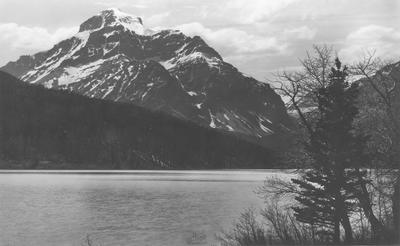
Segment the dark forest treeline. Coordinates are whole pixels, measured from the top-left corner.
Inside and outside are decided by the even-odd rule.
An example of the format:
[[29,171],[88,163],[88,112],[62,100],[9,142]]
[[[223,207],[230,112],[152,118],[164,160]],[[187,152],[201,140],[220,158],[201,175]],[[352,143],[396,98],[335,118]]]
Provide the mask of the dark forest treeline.
[[75,168],[82,169],[86,168],[129,169],[181,168],[272,168],[276,161],[273,152],[262,147],[232,135],[203,127],[157,112],[130,105],[89,98],[64,91],[49,90],[39,86],[35,86],[24,83],[4,72],[0,72],[0,160],[3,160],[2,168]]

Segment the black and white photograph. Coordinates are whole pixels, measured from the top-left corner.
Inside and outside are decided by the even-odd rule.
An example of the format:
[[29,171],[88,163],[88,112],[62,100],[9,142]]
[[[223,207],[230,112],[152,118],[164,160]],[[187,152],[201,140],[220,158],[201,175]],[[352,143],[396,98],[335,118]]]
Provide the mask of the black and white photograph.
[[0,246],[195,246],[352,245],[400,245],[400,0],[0,0]]

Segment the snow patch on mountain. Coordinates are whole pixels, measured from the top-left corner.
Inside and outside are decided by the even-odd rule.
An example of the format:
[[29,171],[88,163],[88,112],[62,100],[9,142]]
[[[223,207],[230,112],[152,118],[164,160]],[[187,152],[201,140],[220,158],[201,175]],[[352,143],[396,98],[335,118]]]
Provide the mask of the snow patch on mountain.
[[260,127],[264,132],[272,134],[274,132],[265,126],[264,125],[262,121],[260,121],[259,124]]
[[107,39],[109,37],[119,33],[118,31],[111,31],[113,32],[105,33],[102,35]]
[[274,131],[273,131],[266,126],[267,125],[272,125],[272,123],[269,119],[262,115],[258,114],[255,113],[256,116],[258,120],[258,123],[260,127],[265,133],[270,134],[274,133]]
[[78,82],[86,78],[95,72],[96,72],[99,67],[103,64],[105,60],[101,59],[91,63],[77,67],[70,67],[64,68],[64,72],[58,79],[58,85],[61,86],[68,85],[72,83]]
[[104,99],[114,90],[115,86],[115,84],[108,86],[108,89],[107,90],[102,97],[102,99]]
[[181,65],[188,63],[205,62],[210,67],[217,67],[221,64],[221,60],[215,57],[206,57],[208,56],[201,52],[194,52],[189,54],[181,53],[180,55],[178,51],[178,56],[172,58],[168,60],[159,62],[165,69],[169,70]]
[[191,91],[186,92],[191,96],[196,96],[199,94],[195,93],[197,92]]
[[212,128],[216,128],[217,127],[215,123],[215,117],[212,113],[211,110],[207,110],[209,111],[210,120],[210,124],[208,125]]
[[[73,38],[74,43],[71,48],[67,53],[67,54],[62,56],[55,59],[52,59],[56,57],[57,56],[51,56],[51,59],[47,58],[40,66],[36,67],[32,70],[21,77],[22,80],[29,80],[31,84],[32,83],[35,83],[39,81],[52,72],[60,66],[62,62],[70,58],[79,50],[85,45],[85,42],[82,42],[82,40],[76,39]],[[57,53],[60,54],[61,51]]]
[[161,66],[162,65],[166,70],[168,70],[175,67],[176,64],[174,62],[174,58],[170,59],[172,60],[162,61],[159,62]]
[[112,51],[117,47],[118,47],[119,43],[117,42],[109,42],[111,43],[107,43],[103,48],[103,54],[105,55]]
[[[123,26],[125,30],[128,30],[133,32],[139,35],[145,36],[149,36],[154,34],[155,32],[152,30],[145,27],[144,26],[141,18],[140,17],[136,17],[134,16],[123,12],[117,8],[111,8],[109,9],[104,11],[100,14],[105,18],[109,18],[111,17],[115,19],[115,21],[111,23],[108,24],[108,26],[115,26],[119,25]],[[104,20],[103,23],[105,22]]]

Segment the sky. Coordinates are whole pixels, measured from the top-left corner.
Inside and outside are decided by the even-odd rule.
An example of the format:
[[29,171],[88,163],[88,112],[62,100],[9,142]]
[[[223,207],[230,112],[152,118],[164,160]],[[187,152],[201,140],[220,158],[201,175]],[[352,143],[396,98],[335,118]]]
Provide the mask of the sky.
[[178,29],[190,36],[198,35],[221,54],[224,60],[236,66],[240,71],[261,81],[266,80],[274,71],[294,69],[299,66],[299,61],[314,44],[323,44],[332,45],[344,63],[351,63],[368,51],[375,51],[378,56],[388,59],[400,60],[400,0],[217,0],[69,0],[0,0],[0,67],[20,56],[50,49],[54,44],[75,34],[80,24],[87,19],[105,9],[115,7],[126,13],[142,17],[145,26],[152,29]]

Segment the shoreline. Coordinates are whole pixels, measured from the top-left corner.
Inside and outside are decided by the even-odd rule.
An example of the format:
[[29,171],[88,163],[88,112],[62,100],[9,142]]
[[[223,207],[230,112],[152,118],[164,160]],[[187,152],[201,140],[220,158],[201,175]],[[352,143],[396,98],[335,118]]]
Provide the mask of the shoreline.
[[222,172],[225,174],[230,172],[233,173],[243,174],[248,173],[260,173],[267,172],[271,173],[280,172],[292,172],[296,169],[195,169],[175,169],[177,170],[165,169],[166,170],[160,169],[155,170],[153,169],[127,170],[108,170],[84,169],[80,170],[72,169],[64,169],[60,170],[56,169],[0,169],[0,174],[123,174],[147,174],[168,173],[172,174],[177,173],[188,174],[192,173],[199,174],[203,173],[206,174],[211,172],[214,173]]

